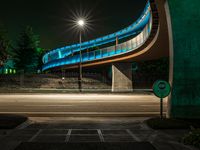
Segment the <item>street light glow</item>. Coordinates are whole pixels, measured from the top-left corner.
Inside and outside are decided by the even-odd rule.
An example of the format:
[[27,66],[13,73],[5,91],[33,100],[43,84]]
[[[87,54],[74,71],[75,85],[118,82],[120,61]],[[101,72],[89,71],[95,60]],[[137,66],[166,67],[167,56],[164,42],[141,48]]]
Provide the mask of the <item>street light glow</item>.
[[69,19],[65,19],[67,23],[65,24],[67,24],[67,28],[66,28],[69,32],[73,32],[78,35],[79,33],[80,35],[80,29],[82,33],[87,33],[87,31],[92,30],[93,30],[92,26],[92,22],[94,22],[92,15],[92,10],[87,11],[85,10],[79,9],[81,10],[77,10],[71,11],[71,16],[70,14]]
[[82,27],[85,25],[84,19],[83,21],[82,19],[78,21],[78,25]]

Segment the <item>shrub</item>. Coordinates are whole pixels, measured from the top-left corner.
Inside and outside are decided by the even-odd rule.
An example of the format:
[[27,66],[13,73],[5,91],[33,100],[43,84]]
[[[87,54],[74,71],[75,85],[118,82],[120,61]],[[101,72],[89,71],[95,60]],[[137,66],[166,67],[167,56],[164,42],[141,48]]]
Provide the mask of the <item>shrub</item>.
[[190,134],[185,135],[182,140],[183,143],[187,145],[190,145],[200,148],[200,129],[196,129],[196,131],[194,128],[193,130],[188,133]]
[[156,118],[153,118],[146,120],[147,125],[153,129],[189,129],[190,127],[190,123],[187,122],[183,120],[174,119],[170,119],[164,118],[165,119]]

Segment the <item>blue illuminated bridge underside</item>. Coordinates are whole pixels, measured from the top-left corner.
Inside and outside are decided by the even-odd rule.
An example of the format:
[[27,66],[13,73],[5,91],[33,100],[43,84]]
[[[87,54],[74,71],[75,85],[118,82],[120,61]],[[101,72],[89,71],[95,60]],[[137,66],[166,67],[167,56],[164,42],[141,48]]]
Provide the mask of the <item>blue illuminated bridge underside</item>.
[[[47,53],[43,56],[43,62],[44,64],[42,69],[43,71],[55,68],[66,66],[74,65],[80,63],[80,61],[83,63],[89,63],[96,60],[100,61],[106,58],[108,58],[112,59],[112,57],[121,55],[129,52],[134,51],[143,45],[148,39],[151,33],[152,29],[152,21],[153,23],[152,14],[152,10],[150,6],[150,2],[147,2],[147,3],[144,10],[142,14],[136,22],[126,28],[119,31],[115,33],[99,38],[90,41],[84,42],[81,45],[81,50],[80,48],[80,44],[76,44],[69,46],[64,47],[53,50]],[[85,52],[85,51],[82,50],[90,49],[94,47],[107,45],[115,42],[117,40],[115,39],[126,41],[126,42],[119,43],[112,46],[106,47],[93,51],[89,51]],[[76,52],[83,51],[81,57],[80,58],[80,54]]]

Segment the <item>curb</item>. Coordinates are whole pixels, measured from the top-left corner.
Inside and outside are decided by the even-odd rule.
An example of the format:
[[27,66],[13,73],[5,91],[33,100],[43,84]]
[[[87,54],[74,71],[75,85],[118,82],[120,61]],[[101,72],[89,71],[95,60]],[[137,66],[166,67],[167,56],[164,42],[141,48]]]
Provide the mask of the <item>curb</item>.
[[32,123],[32,121],[28,119],[26,121],[19,125],[15,128],[13,130],[17,129],[18,130],[23,129]]

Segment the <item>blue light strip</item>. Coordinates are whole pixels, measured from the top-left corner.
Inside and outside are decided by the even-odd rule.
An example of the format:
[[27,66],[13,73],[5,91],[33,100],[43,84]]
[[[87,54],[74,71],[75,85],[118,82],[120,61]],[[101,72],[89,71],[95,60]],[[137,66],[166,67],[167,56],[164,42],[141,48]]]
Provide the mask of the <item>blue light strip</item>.
[[[142,32],[145,27],[150,21],[151,17],[150,6],[149,2],[148,2],[145,8],[145,10],[141,16],[135,23],[128,27],[120,31],[101,38],[82,43],[82,50],[97,46],[98,46],[110,43],[115,41],[117,36],[119,40],[120,39],[126,38],[130,36],[137,35],[137,34]],[[75,44],[75,45],[68,46],[58,49],[51,51],[48,53],[44,55],[43,60],[44,64],[43,69],[43,71],[52,68],[64,65],[67,65],[76,63],[80,62],[80,56],[78,55],[72,56],[68,56],[72,54],[72,53],[80,51],[79,44]],[[104,53],[106,52],[103,50],[92,51],[92,52],[83,54],[83,62],[90,61],[96,59],[101,59],[110,56],[118,55],[127,51],[127,47],[123,50],[118,50]],[[92,55],[92,53],[97,53],[97,51],[99,51],[98,55]],[[150,31],[151,30],[147,31],[150,32]]]

